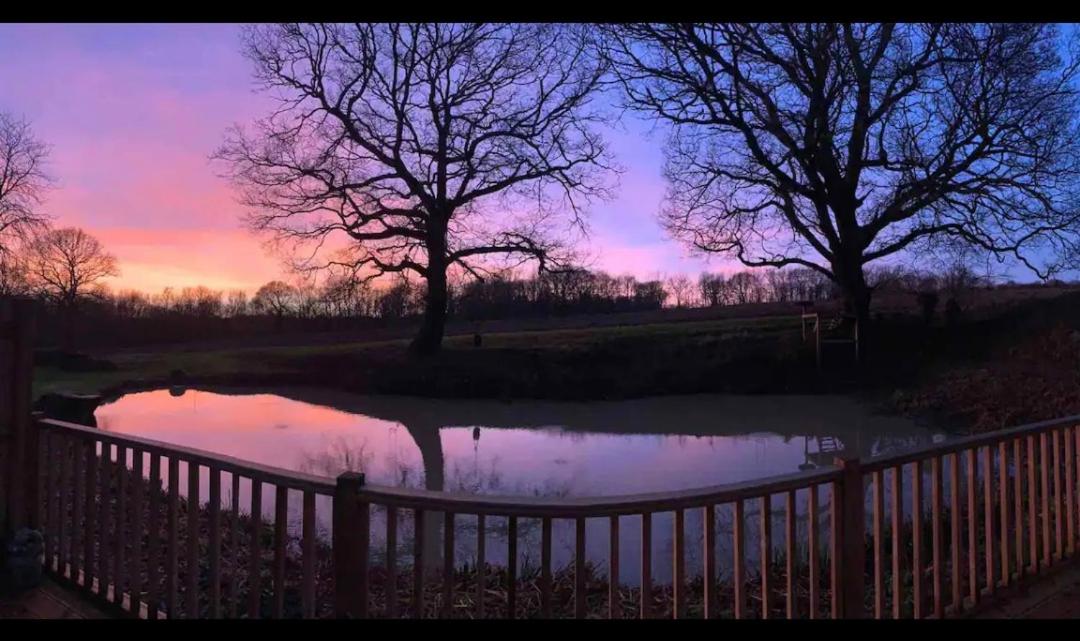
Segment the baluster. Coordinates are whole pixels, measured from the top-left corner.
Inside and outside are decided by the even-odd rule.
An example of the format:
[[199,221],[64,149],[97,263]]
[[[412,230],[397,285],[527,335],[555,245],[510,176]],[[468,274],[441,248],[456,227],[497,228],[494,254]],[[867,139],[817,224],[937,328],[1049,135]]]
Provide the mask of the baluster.
[[398,618],[397,605],[398,599],[397,576],[397,523],[398,517],[397,506],[387,506],[386,520],[386,564],[387,578],[386,589],[387,617],[393,619]]
[[810,485],[809,490],[808,510],[809,514],[808,533],[809,581],[809,610],[808,615],[810,619],[816,619],[818,615],[819,603],[819,546],[818,537],[819,533],[818,518],[818,485]]
[[39,465],[43,478],[43,487],[40,494],[42,502],[42,514],[41,523],[43,534],[45,568],[53,568],[54,542],[53,534],[56,526],[56,519],[53,513],[56,501],[54,493],[56,488],[55,481],[55,448],[51,445],[54,438],[51,431],[40,428],[40,444],[42,451],[42,460]]
[[1042,535],[1043,557],[1043,569],[1047,568],[1052,564],[1051,554],[1050,517],[1049,490],[1049,465],[1047,433],[1043,432],[1039,434],[1040,446],[1040,455],[1039,462],[1041,486]]
[[912,586],[913,616],[916,620],[924,617],[923,605],[925,601],[923,590],[923,576],[925,568],[923,557],[923,485],[922,471],[923,466],[921,461],[915,461],[912,465],[912,531],[913,535],[912,558],[912,565],[913,581]]
[[83,443],[85,462],[84,468],[85,476],[85,523],[83,528],[84,544],[83,558],[84,578],[85,589],[89,592],[94,592],[94,579],[98,578],[98,590],[100,593],[101,585],[100,576],[96,577],[93,569],[97,567],[95,550],[96,544],[103,540],[99,526],[95,523],[97,490],[96,472],[98,468],[96,453],[96,440],[90,440]]
[[541,613],[544,618],[552,619],[552,606],[551,599],[552,579],[551,562],[552,528],[551,518],[546,516],[542,518],[541,557],[541,578],[540,582],[541,592]]
[[[586,533],[585,529],[586,523],[584,517],[578,517],[576,521],[575,575],[575,618],[584,619],[586,615],[586,596],[585,592],[586,586]],[[676,549],[680,544],[676,542]]]
[[641,537],[641,580],[640,603],[640,619],[646,619],[651,618],[652,612],[651,552],[651,525],[652,513],[646,512],[642,514]]
[[685,617],[685,549],[685,513],[682,509],[674,511],[673,518],[674,525],[673,542],[673,602],[672,615],[676,619]]
[[716,599],[716,536],[715,507],[710,504],[703,507],[704,542],[703,557],[703,600],[704,610],[703,615],[706,620],[714,616],[714,603]]
[[68,533],[71,529],[71,518],[68,512],[68,504],[71,494],[71,463],[68,453],[68,438],[56,433],[56,450],[59,460],[59,473],[58,494],[56,502],[56,573],[62,576],[67,576],[67,566],[71,553]]
[[1032,574],[1037,574],[1039,562],[1038,553],[1038,532],[1036,519],[1037,505],[1038,500],[1036,478],[1036,454],[1034,436],[1027,436],[1028,478],[1028,533],[1030,558],[1031,564],[1029,569]]
[[831,483],[830,508],[830,580],[831,614],[832,619],[840,619],[841,605],[841,595],[843,591],[840,573],[840,538],[843,527],[842,516],[843,507],[840,500],[841,494],[839,483],[835,481]]
[[168,498],[166,564],[166,576],[167,598],[166,603],[168,618],[173,619],[178,618],[178,558],[179,544],[178,540],[179,524],[179,462],[176,456],[170,456],[168,463]]
[[934,616],[939,619],[943,617],[944,609],[942,566],[943,562],[942,541],[942,488],[941,457],[936,456],[931,459],[931,483],[932,521],[931,525],[932,533],[933,592]]
[[1061,484],[1061,460],[1060,445],[1061,435],[1060,430],[1053,430],[1050,435],[1052,440],[1053,472],[1054,516],[1054,539],[1056,560],[1061,560],[1063,556],[1063,521],[1062,517],[1063,511]]
[[425,512],[421,509],[414,509],[414,525],[413,596],[413,618],[423,618],[424,614],[424,532]]
[[770,497],[767,493],[761,499],[760,530],[760,556],[762,619],[769,619],[770,601],[771,548],[771,502]]
[[994,573],[994,556],[996,552],[994,540],[993,479],[993,461],[992,446],[987,446],[983,451],[983,482],[984,504],[984,544],[986,583],[989,595],[994,595],[996,583]]
[[873,562],[874,572],[874,619],[882,619],[884,609],[884,572],[883,531],[884,508],[883,489],[883,470],[877,470],[872,473],[873,487],[873,534],[874,540],[873,544],[874,558]]
[[485,585],[486,581],[486,562],[485,549],[486,547],[485,514],[477,514],[477,559],[476,564],[477,568],[476,585],[476,616],[480,619],[484,618]]
[[967,497],[967,514],[968,548],[967,552],[968,566],[968,590],[972,605],[977,605],[979,593],[977,575],[978,577],[977,550],[977,516],[976,497],[977,473],[975,452],[973,448],[966,451]]
[[221,552],[221,499],[220,495],[221,475],[219,468],[213,466],[209,468],[209,601],[209,617],[213,619],[221,619],[221,564],[220,560]]
[[[745,595],[744,556],[744,502],[741,498],[735,501],[735,511],[733,527],[733,559],[734,567],[733,571],[734,593],[734,618],[739,619],[743,618],[744,613]],[[836,584],[834,583],[834,592]]]
[[252,478],[251,483],[250,528],[248,582],[248,617],[253,619],[261,617],[261,611],[262,593],[261,589],[262,543],[262,481]]
[[129,535],[127,519],[127,495],[129,491],[129,477],[127,465],[127,448],[118,444],[115,465],[115,473],[117,477],[117,496],[115,520],[116,532],[114,567],[112,572],[114,588],[113,597],[113,603],[123,608],[123,596],[127,586],[128,571],[126,553],[126,541]]
[[786,615],[788,619],[794,619],[796,615],[795,593],[796,585],[796,565],[795,560],[797,549],[795,542],[795,521],[796,517],[795,498],[795,490],[790,490],[786,497],[786,524],[785,538],[786,548]]
[[517,516],[510,516],[508,519],[508,547],[507,570],[508,583],[507,592],[507,614],[509,619],[516,618],[517,610],[516,605],[518,556],[517,547],[518,543],[517,526]]
[[962,608],[963,596],[961,590],[962,580],[960,560],[961,546],[960,538],[961,530],[962,508],[960,501],[960,476],[959,471],[960,459],[957,453],[949,454],[950,484],[950,535],[952,600],[952,604],[955,612],[959,612]]
[[[1080,484],[1080,426],[1073,426],[1073,435],[1070,441],[1073,446],[1073,456],[1069,458],[1073,462],[1074,476],[1074,483]],[[1080,492],[1074,484],[1070,482],[1070,486],[1074,491],[1074,499],[1080,502]],[[1080,520],[1080,509],[1076,509],[1077,506],[1070,501],[1070,505],[1073,506],[1076,513],[1076,518]],[[1080,532],[1075,533],[1080,537]],[[1075,540],[1073,536],[1069,539]]]
[[442,617],[451,618],[453,611],[452,605],[453,595],[454,561],[454,526],[455,514],[451,512],[446,512],[444,518],[444,543],[443,592]]
[[189,618],[196,618],[200,617],[198,591],[199,563],[199,498],[200,494],[199,483],[200,466],[196,463],[189,461],[188,467],[187,505],[188,533],[187,532],[186,585],[185,598],[186,608],[185,615]]
[[276,485],[275,520],[273,582],[274,596],[272,618],[282,618],[284,611],[284,597],[286,588],[285,581],[285,555],[288,538],[287,529],[288,507],[288,488],[282,485]]
[[231,473],[232,491],[231,501],[230,544],[230,564],[229,605],[229,617],[234,618],[238,617],[239,597],[239,577],[241,569],[241,565],[239,552],[240,548],[240,475],[235,471]]
[[1009,586],[1011,571],[1009,561],[1009,513],[1008,490],[1008,469],[1007,446],[1005,440],[998,443],[998,456],[999,464],[998,468],[1000,517],[1000,535],[1001,577],[1003,586]]
[[85,503],[85,496],[89,489],[85,485],[85,443],[80,439],[71,439],[73,462],[72,482],[74,487],[74,495],[72,509],[72,531],[70,556],[71,560],[71,580],[74,584],[82,586],[89,591],[91,587],[89,580],[90,575],[89,558],[80,559],[81,553],[86,551],[81,547],[91,536],[84,530],[83,511]]
[[1015,558],[1017,578],[1022,578],[1025,572],[1024,559],[1023,532],[1023,513],[1022,502],[1023,470],[1022,441],[1018,438],[1013,442],[1014,466],[1015,470],[1014,479],[1014,527],[1016,558]]
[[160,593],[160,546],[161,534],[160,530],[161,486],[161,478],[160,455],[153,452],[150,456],[149,479],[148,552],[147,574],[148,578],[147,605],[148,609],[148,618],[154,619],[158,618]]
[[609,547],[609,592],[608,596],[609,604],[609,618],[622,618],[622,609],[618,594],[619,584],[619,515],[611,515],[610,520],[609,532],[610,536]]
[[1075,461],[1073,453],[1072,427],[1067,427],[1064,431],[1065,483],[1066,536],[1065,549],[1066,555],[1070,557],[1075,553],[1075,509],[1074,505],[1075,497]]
[[903,527],[903,498],[902,486],[903,466],[896,466],[891,469],[891,491],[892,585],[893,619],[900,619],[902,615],[903,596],[902,591],[902,571],[903,549],[901,541],[901,535]]
[[42,440],[46,453],[46,462],[41,469],[45,470],[45,490],[43,494],[45,498],[45,526],[44,530],[45,566],[50,569],[56,569],[57,541],[56,534],[62,520],[58,515],[58,506],[57,493],[58,489],[56,461],[59,457],[57,444],[58,438],[56,434],[50,430],[42,432]]
[[145,503],[144,494],[145,486],[143,476],[144,463],[143,459],[144,453],[140,450],[132,448],[133,470],[131,475],[132,487],[132,498],[131,551],[129,562],[128,582],[130,599],[129,604],[129,611],[137,616],[140,614],[143,589],[142,556],[144,528],[144,507]]

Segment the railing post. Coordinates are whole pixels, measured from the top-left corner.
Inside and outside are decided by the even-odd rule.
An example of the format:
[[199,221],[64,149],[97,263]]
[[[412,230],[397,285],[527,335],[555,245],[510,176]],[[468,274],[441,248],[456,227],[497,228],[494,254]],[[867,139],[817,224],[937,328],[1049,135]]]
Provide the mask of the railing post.
[[[41,492],[43,480],[42,475],[52,462],[43,460],[44,455],[41,450],[41,429],[40,422],[46,418],[45,412],[35,411],[30,414],[29,428],[27,442],[28,464],[31,471],[28,475],[29,483],[27,490],[28,524],[30,528],[39,530],[43,527],[42,500]],[[47,468],[42,468],[43,463]]]
[[842,474],[839,485],[841,493],[839,506],[841,517],[839,556],[841,587],[839,592],[840,618],[862,618],[864,611],[865,585],[865,513],[863,476],[859,459],[855,457],[835,459],[835,463],[840,469]]
[[366,618],[368,607],[368,585],[369,504],[360,502],[359,493],[365,482],[364,473],[346,472],[337,477],[332,514],[332,549],[335,584],[334,609],[336,618]]
[[6,496],[0,496],[7,519],[0,518],[8,535],[23,527],[30,525],[37,510],[37,441],[32,433],[31,410],[31,391],[33,372],[34,300],[26,298],[9,298],[4,300],[0,312],[5,344],[0,361],[0,383],[5,387],[0,394],[0,409],[3,413],[0,434],[6,431],[6,437],[0,447],[6,450],[6,469],[0,469],[7,477],[0,482],[0,486],[6,486]]

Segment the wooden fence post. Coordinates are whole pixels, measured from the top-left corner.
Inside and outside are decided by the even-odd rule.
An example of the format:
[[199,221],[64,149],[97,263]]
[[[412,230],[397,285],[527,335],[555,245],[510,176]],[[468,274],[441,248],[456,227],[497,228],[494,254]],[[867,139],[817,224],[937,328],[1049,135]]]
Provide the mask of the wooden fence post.
[[335,584],[334,606],[335,616],[339,618],[366,618],[368,611],[368,584],[369,512],[369,504],[360,501],[359,493],[365,482],[364,473],[346,472],[337,477],[332,514],[332,550]]
[[863,474],[857,455],[849,458],[837,458],[834,463],[841,469],[842,475],[839,485],[841,491],[840,504],[841,523],[839,557],[841,585],[839,593],[840,617],[849,619],[862,618],[864,614],[865,582],[865,515]]
[[0,448],[0,473],[3,477],[0,481],[0,504],[0,522],[4,535],[9,535],[20,528],[32,524],[37,510],[37,443],[31,420],[31,392],[33,372],[34,300],[25,298],[7,298],[0,301],[0,369]]
[[21,462],[17,472],[21,475],[20,492],[13,506],[16,518],[15,527],[37,526],[39,471],[37,424],[32,418],[33,344],[35,337],[35,300],[28,298],[15,298],[13,302],[12,364],[12,386],[11,399],[12,425],[15,435],[15,448]]

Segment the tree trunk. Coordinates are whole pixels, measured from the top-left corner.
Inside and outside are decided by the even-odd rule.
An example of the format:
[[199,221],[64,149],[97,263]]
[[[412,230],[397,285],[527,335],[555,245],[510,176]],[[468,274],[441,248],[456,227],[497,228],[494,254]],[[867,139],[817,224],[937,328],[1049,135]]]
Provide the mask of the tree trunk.
[[440,350],[444,334],[447,315],[448,293],[446,269],[443,246],[446,242],[441,240],[436,248],[429,245],[429,254],[427,276],[427,290],[425,298],[425,308],[419,332],[410,345],[410,352],[419,355],[432,355]]
[[839,284],[844,296],[844,304],[846,313],[854,316],[858,329],[858,360],[860,364],[867,362],[867,356],[870,351],[870,338],[872,334],[870,311],[870,305],[872,292],[871,288],[867,285],[861,263],[853,260],[854,265],[850,267],[838,265],[834,265],[834,273],[838,278]]
[[62,306],[62,349],[66,352],[73,352],[75,348],[75,341],[74,337],[75,329],[75,309],[74,305],[66,304]]

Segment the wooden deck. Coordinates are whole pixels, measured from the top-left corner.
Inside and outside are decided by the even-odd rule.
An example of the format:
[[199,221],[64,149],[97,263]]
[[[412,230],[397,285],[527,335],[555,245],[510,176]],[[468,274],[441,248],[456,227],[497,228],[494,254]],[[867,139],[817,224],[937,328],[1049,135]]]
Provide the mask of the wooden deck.
[[987,609],[975,618],[1008,619],[1080,619],[1080,563],[1071,563],[1059,571],[1034,582],[1012,597]]
[[41,587],[15,597],[0,596],[0,619],[100,619],[111,618],[108,614],[89,603],[77,593],[58,584],[49,578],[44,578]]

